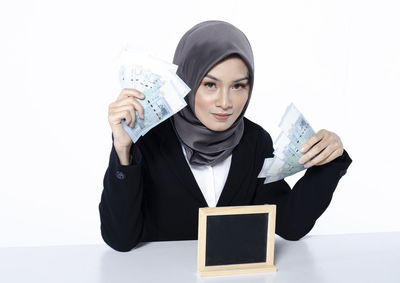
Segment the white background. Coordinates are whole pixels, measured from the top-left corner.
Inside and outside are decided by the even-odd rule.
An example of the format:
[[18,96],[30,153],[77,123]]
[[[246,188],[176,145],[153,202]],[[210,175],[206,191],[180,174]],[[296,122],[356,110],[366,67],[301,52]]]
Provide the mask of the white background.
[[[316,130],[324,128],[338,133],[353,160],[346,176],[341,180],[330,206],[310,234],[328,234],[387,231],[400,231],[400,197],[398,181],[400,155],[396,147],[399,141],[400,45],[400,6],[396,0],[266,1],[111,1],[42,1],[22,0],[18,1],[2,1],[0,5],[0,130],[0,246],[21,246],[102,243],[98,209],[104,173],[107,167],[111,144],[111,132],[107,119],[108,105],[116,99],[120,91],[117,73],[116,59],[120,50],[129,41],[171,62],[177,44],[183,33],[201,21],[215,19],[228,21],[240,28],[248,37],[253,47],[255,58],[255,86],[246,116],[261,125],[276,139],[279,132],[278,124],[287,105],[292,101],[298,107]],[[287,179],[292,186],[302,174]]]

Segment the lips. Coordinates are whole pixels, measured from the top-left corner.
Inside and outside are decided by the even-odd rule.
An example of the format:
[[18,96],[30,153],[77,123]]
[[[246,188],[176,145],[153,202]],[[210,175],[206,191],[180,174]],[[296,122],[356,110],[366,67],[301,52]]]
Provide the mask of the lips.
[[220,121],[224,121],[228,119],[230,115],[233,115],[231,114],[216,113],[212,113],[212,114],[216,119]]

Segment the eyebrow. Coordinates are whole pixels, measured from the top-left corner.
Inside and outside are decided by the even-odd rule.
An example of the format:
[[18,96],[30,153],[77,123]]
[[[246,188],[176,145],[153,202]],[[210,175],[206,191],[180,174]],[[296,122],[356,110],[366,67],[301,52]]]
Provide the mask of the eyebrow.
[[[204,76],[217,81],[222,81],[217,78],[211,75],[207,74],[208,75]],[[246,77],[245,77],[232,81],[234,82],[238,82],[243,80],[247,80],[250,78]]]

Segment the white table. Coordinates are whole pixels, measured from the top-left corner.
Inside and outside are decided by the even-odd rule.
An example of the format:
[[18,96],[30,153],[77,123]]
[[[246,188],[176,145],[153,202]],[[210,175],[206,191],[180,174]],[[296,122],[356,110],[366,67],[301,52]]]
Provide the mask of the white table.
[[197,275],[197,241],[156,242],[144,244],[130,252],[124,253],[117,252],[105,245],[59,246],[40,247],[0,248],[0,282],[4,283],[23,282],[35,282],[48,283],[69,282],[73,283],[82,282],[89,283],[94,282],[107,283],[144,282],[148,283],[155,282],[227,282],[231,283],[240,282],[252,283],[271,282],[277,283],[304,282],[332,282],[337,283],[350,282],[354,283],[359,282],[366,283],[371,282],[400,283],[400,233],[375,233],[373,234],[361,234],[318,236],[308,236],[297,242],[285,241],[277,236],[275,250],[275,264],[279,270],[275,273],[269,273],[211,277],[201,277]]

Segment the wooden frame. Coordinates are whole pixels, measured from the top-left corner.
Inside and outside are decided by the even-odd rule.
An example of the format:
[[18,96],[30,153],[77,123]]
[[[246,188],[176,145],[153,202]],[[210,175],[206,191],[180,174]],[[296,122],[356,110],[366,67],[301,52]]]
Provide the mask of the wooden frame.
[[[201,276],[207,276],[224,275],[250,273],[267,272],[274,272],[278,270],[274,265],[274,245],[275,227],[276,205],[256,205],[252,206],[236,206],[226,207],[204,208],[199,208],[198,239],[198,271]],[[268,214],[268,221],[266,249],[266,261],[264,262],[238,264],[234,264],[206,266],[207,225],[207,217],[210,216],[235,215],[244,215],[246,214]]]

